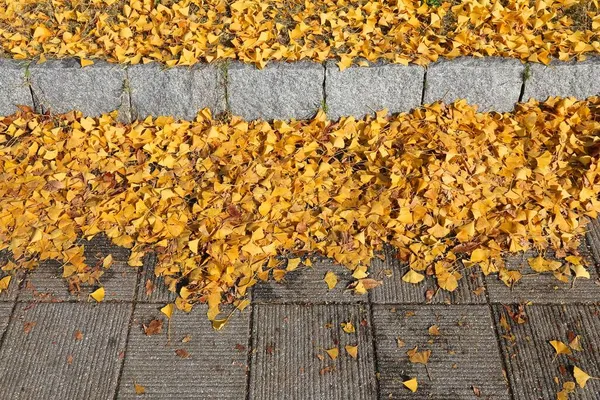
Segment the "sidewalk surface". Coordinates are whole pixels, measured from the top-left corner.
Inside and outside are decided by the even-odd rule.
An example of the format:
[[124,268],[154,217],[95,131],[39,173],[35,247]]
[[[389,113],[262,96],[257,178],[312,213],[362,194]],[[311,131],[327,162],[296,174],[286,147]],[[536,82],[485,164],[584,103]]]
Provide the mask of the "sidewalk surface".
[[[153,275],[153,258],[149,256],[140,272],[127,266],[128,251],[112,246],[107,239],[98,236],[86,246],[86,256],[93,261],[113,253],[114,265],[105,274],[106,302],[98,304],[89,302],[85,287],[79,296],[70,295],[56,263],[48,263],[22,277],[20,283],[0,296],[0,399],[106,399],[145,398],[246,399],[554,399],[565,381],[573,381],[572,368],[574,364],[592,376],[600,376],[600,288],[597,269],[600,244],[593,225],[587,239],[595,265],[590,279],[564,285],[551,276],[524,273],[523,281],[511,290],[491,276],[486,278],[476,272],[461,281],[457,292],[436,292],[433,277],[413,286],[400,280],[404,270],[389,251],[385,260],[374,260],[370,275],[385,282],[365,296],[356,296],[343,289],[352,277],[343,268],[326,260],[316,261],[311,269],[299,269],[287,275],[285,284],[270,282],[254,287],[252,305],[234,315],[221,331],[214,331],[205,315],[206,307],[198,304],[190,314],[176,312],[169,323],[159,309],[174,298]],[[567,344],[578,334],[583,351],[558,356],[548,341],[559,340]],[[577,388],[570,399],[598,399],[600,380],[590,380],[584,389]],[[427,365],[410,362],[406,352],[418,346],[418,351],[431,351]],[[329,269],[337,273],[339,284],[329,292],[322,278]],[[402,382],[417,377],[419,388],[414,394]],[[526,264],[526,256],[514,256],[508,262]],[[335,360],[325,351],[334,348],[340,349]],[[345,349],[357,346],[356,359]]]

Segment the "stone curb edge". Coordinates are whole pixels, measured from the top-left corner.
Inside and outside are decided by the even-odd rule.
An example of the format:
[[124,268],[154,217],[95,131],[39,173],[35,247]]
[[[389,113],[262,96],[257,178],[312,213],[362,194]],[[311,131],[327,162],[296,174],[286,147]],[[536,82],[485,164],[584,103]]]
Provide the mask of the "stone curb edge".
[[440,100],[447,103],[463,98],[470,104],[478,105],[480,111],[511,112],[515,104],[532,98],[542,101],[551,96],[572,97],[583,99],[600,94],[600,57],[593,57],[581,62],[554,62],[547,66],[535,63],[523,64],[520,60],[494,57],[480,58],[463,57],[452,60],[443,60],[427,66],[375,63],[365,67],[354,66],[342,71],[331,61],[323,64],[311,62],[272,63],[260,71],[251,65],[235,62],[224,62],[166,69],[155,63],[131,66],[101,62],[82,68],[76,59],[53,60],[40,64],[0,59],[0,115],[12,115],[20,104],[29,106],[41,113],[49,112],[59,114],[79,109],[85,116],[98,116],[118,109],[120,120],[124,122],[164,115],[192,121],[200,109],[209,108],[214,115],[229,113],[240,116],[247,120],[306,119],[313,117],[319,108],[324,109],[332,121],[346,115],[361,118],[365,115],[386,108],[392,113],[404,112]]

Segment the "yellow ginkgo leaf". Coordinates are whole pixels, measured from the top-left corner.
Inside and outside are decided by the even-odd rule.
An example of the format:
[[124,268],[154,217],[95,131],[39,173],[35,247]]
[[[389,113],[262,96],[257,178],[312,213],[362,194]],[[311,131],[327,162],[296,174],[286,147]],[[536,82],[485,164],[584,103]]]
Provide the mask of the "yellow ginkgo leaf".
[[89,295],[97,302],[101,302],[104,300],[105,296],[105,291],[104,287],[100,287]]
[[569,343],[569,347],[574,350],[577,351],[583,351],[583,349],[580,342],[580,336],[578,335],[570,342]]
[[103,260],[103,268],[108,268],[112,265],[113,261],[113,258],[111,254],[108,254]]
[[195,239],[188,242],[188,246],[191,252],[195,254],[198,254],[199,239]]
[[345,348],[346,351],[351,357],[356,359],[358,354],[358,346],[346,345]]
[[220,330],[225,326],[228,321],[228,318],[224,318],[226,319],[213,320],[211,321],[213,329],[218,331],[219,330]]
[[145,394],[145,387],[136,383],[134,383],[134,389],[136,394],[141,395]]
[[408,272],[402,276],[402,280],[405,282],[416,284],[424,280],[425,276],[411,269]]
[[301,259],[299,258],[292,258],[294,259],[289,259],[287,265],[286,269],[289,273],[289,271],[294,271],[300,265],[301,261]]
[[403,381],[403,385],[407,388],[413,393],[417,391],[418,387],[418,383],[417,378],[412,378],[412,379],[405,381]]
[[350,320],[349,322],[345,322],[341,323],[342,328],[344,332],[349,333],[355,333],[356,331],[354,326]]
[[91,60],[82,58],[80,59],[81,65],[82,67],[86,67],[94,64],[95,63]]
[[550,343],[554,348],[556,352],[557,355],[564,354],[572,354],[571,350],[566,344],[561,341],[557,340],[551,340]]
[[580,388],[584,388],[587,382],[590,378],[590,376],[585,372],[576,366],[574,368],[574,376],[577,383],[580,387]]
[[338,281],[337,277],[332,271],[328,271],[325,275],[324,280],[327,285],[329,290],[331,290],[337,285]]
[[175,307],[173,303],[168,303],[163,307],[159,310],[170,319],[171,318]]
[[337,347],[333,347],[335,348],[327,349],[325,350],[331,359],[334,360],[338,357],[339,353],[339,349]]
[[0,293],[5,290],[7,290],[10,284],[11,278],[10,274],[0,279]]

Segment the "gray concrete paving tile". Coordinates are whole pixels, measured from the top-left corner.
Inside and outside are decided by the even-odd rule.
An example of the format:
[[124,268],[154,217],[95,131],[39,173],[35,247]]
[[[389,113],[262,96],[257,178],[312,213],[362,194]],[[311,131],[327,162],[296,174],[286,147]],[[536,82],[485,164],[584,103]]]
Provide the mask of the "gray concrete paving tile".
[[[133,301],[138,277],[137,269],[128,265],[129,250],[111,244],[110,240],[103,235],[98,235],[90,241],[84,241],[86,261],[89,266],[102,269],[102,261],[106,255],[112,254],[113,262],[110,268],[105,269],[100,281],[105,290],[105,301]],[[98,287],[92,286],[82,286],[79,293],[71,293],[68,282],[62,275],[61,263],[51,260],[43,262],[26,276],[25,281],[18,298],[19,301],[34,301],[55,302],[71,300],[88,301],[89,295]]]
[[[382,254],[384,260],[378,257],[373,260],[370,271],[371,277],[383,281],[381,285],[371,290],[370,295],[371,301],[376,304],[396,304],[409,303],[422,304],[427,303],[466,304],[483,304],[487,302],[482,273],[477,269],[464,269],[463,277],[459,282],[458,288],[452,292],[439,289],[434,276],[428,276],[418,284],[413,284],[402,281],[402,276],[408,271],[408,267],[401,264],[395,255],[395,250],[387,246]],[[433,295],[429,300],[428,295]]]
[[[143,386],[145,391],[144,398],[205,399],[244,399],[246,394],[248,349],[250,314],[249,309],[234,314],[226,325],[219,331],[215,331],[206,317],[206,306],[198,305],[188,314],[175,312],[169,324],[157,305],[147,304],[137,304],[131,329],[118,395],[119,399],[137,398],[134,383]],[[148,336],[144,332],[142,324],[148,324],[157,318],[163,321],[161,333]],[[181,342],[186,336],[190,341]]]
[[252,65],[233,62],[228,68],[228,101],[232,114],[240,116],[247,120],[260,119],[268,120],[279,119],[287,120],[292,118],[299,119],[308,119],[313,117],[321,106],[324,98],[323,88],[324,68],[320,63],[302,61],[289,63],[283,62],[271,62],[263,69],[258,69]]
[[18,105],[25,105],[33,108],[33,100],[26,76],[27,63],[23,62],[6,59],[0,59],[0,87],[3,89],[0,92],[0,115],[10,115],[16,112]]
[[451,60],[443,60],[430,65],[427,69],[424,98],[424,103],[428,104],[442,99],[447,104],[459,99],[466,99],[469,104],[478,105],[478,110],[483,112],[492,111],[506,112],[513,110],[514,104],[518,102],[523,82],[523,74],[525,67],[522,62],[516,59],[511,59],[496,57],[477,58],[467,57],[461,57]]
[[214,116],[225,111],[226,103],[225,83],[222,70],[219,66],[198,64],[193,67],[181,67],[167,68],[157,63],[141,64],[128,67],[127,72],[131,94],[132,117],[142,120],[148,116],[172,116],[178,119],[194,120],[198,111],[205,108],[210,108]]
[[[355,295],[352,290],[348,290],[347,286],[355,280],[352,276],[352,272],[345,267],[325,258],[316,258],[312,260],[313,267],[301,266],[285,275],[284,281],[277,282],[271,278],[265,282],[260,281],[252,289],[254,303],[353,303],[368,302],[368,295]],[[325,275],[329,270],[336,274],[338,281],[337,285],[330,291],[323,279]]]
[[13,302],[4,302],[0,303],[0,339],[1,339],[9,322],[10,317],[14,306]]
[[[481,305],[373,305],[373,322],[375,333],[381,399],[429,399],[450,400],[478,398],[487,399],[509,399],[508,387],[504,378],[501,358],[489,307]],[[418,351],[432,351],[427,365],[411,363],[406,352],[418,346]],[[417,377],[419,386],[415,394],[404,387],[403,381]],[[430,335],[429,328],[434,325],[439,328],[439,336]],[[477,390],[479,397],[474,394]]]
[[129,97],[125,87],[126,72],[123,66],[100,61],[96,61],[94,65],[82,68],[78,60],[73,59],[51,60],[44,63],[30,65],[31,84],[39,112],[65,113],[74,110],[79,110],[86,116],[96,116],[116,110],[120,110],[120,114],[129,114]]
[[[519,303],[523,302],[544,303],[600,303],[600,288],[597,271],[593,264],[590,252],[586,245],[582,243],[580,254],[590,261],[588,269],[590,273],[590,279],[579,278],[575,280],[571,279],[569,283],[565,283],[558,280],[550,273],[536,273],[528,264],[528,258],[536,257],[539,253],[531,251],[514,254],[506,254],[505,259],[506,265],[509,270],[519,270],[523,275],[522,279],[511,287],[505,285],[496,274],[485,277],[490,301],[494,303]],[[544,257],[551,258],[553,253],[549,250]]]
[[[574,365],[579,367],[591,376],[600,377],[600,307],[593,305],[536,305],[525,307],[526,323],[518,324],[503,305],[494,305],[494,317],[501,335],[500,341],[513,394],[515,400],[538,400],[555,399],[557,392],[561,390],[564,382],[575,380],[572,374]],[[600,392],[600,380],[589,380],[585,388],[577,388],[568,399],[587,400],[597,400]],[[550,343],[551,340],[560,340],[566,345],[578,334],[583,351],[572,351],[571,355],[557,355]]]
[[117,384],[132,306],[131,304],[35,303],[18,303],[6,333],[0,353],[0,392],[5,399],[108,399],[113,397]]
[[150,253],[144,256],[143,261],[143,265],[140,271],[140,279],[138,280],[137,301],[147,303],[163,303],[174,302],[177,297],[176,293],[169,291],[162,276],[157,277],[154,272],[157,260],[156,254]]
[[420,106],[422,95],[425,69],[417,65],[405,65],[382,63],[371,64],[367,67],[353,66],[341,71],[335,62],[328,62],[326,66],[326,81],[325,79],[327,112],[329,119],[336,120],[343,116],[352,116],[359,118],[387,108],[390,113],[406,112]]
[[[249,399],[376,399],[376,385],[371,330],[366,305],[255,305],[252,334],[253,346],[250,374]],[[352,333],[344,332],[340,324],[351,321],[356,331]],[[352,358],[345,350],[345,346],[357,346],[357,359]],[[333,360],[324,350],[338,347],[339,355]]]
[[527,101],[531,98],[544,101],[551,96],[556,96],[567,97],[572,96],[579,99],[583,99],[600,94],[600,57],[591,57],[584,61],[572,61],[568,62],[556,61],[551,62],[548,66],[538,63],[529,64],[529,68],[528,77],[525,81],[523,97],[523,101]]

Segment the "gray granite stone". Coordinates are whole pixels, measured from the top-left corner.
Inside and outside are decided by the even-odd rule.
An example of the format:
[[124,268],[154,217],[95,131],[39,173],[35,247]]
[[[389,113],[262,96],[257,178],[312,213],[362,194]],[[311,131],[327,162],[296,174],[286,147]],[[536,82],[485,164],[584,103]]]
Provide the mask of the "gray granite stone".
[[[234,314],[226,325],[219,331],[215,331],[206,317],[206,305],[197,305],[188,315],[176,311],[169,324],[157,305],[145,304],[137,304],[130,333],[120,386],[117,398],[122,399],[139,398],[135,393],[134,382],[144,387],[146,398],[201,399],[246,399],[248,348],[250,316],[249,309]],[[142,324],[146,324],[155,319],[163,319],[163,329],[159,334],[147,336],[143,330]],[[188,336],[187,342],[181,341]]]
[[[255,305],[252,333],[252,359],[250,371],[249,398],[254,399],[376,399],[376,385],[371,331],[367,310],[358,305]],[[345,350],[345,345],[358,346],[357,359],[352,358]],[[345,333],[340,324],[351,321],[355,329],[355,333]],[[334,361],[324,350],[335,348],[339,348],[339,355]]]
[[[314,258],[312,267],[299,266],[296,270],[287,273],[283,281],[278,283],[271,278],[265,282],[260,282],[253,288],[253,302],[258,303],[350,303],[367,302],[369,298],[365,295],[356,295],[346,288],[350,283],[355,281],[350,270],[343,266],[335,263],[331,260],[323,258]],[[323,279],[329,270],[336,274],[338,281],[337,285],[330,291]]]
[[397,64],[388,64],[380,63],[365,67],[353,66],[342,71],[334,62],[329,62],[326,67],[326,95],[327,113],[330,119],[336,120],[343,116],[352,116],[359,118],[387,108],[390,113],[405,112],[420,106],[423,88],[424,68],[416,65],[405,66]]
[[[101,269],[104,257],[111,254],[113,258],[113,262],[110,268],[104,269],[104,273],[100,279],[100,283],[105,289],[105,302],[118,301],[132,301],[135,297],[135,291],[138,275],[137,269],[128,265],[129,250],[113,245],[105,235],[98,235],[90,241],[81,241],[85,248],[85,254],[87,265]],[[51,260],[43,262],[26,276],[24,285],[19,294],[18,301],[27,301],[57,302],[66,301],[90,301],[89,294],[98,287],[83,285],[79,293],[71,292],[67,280],[62,277],[62,268],[60,263]]]
[[[524,308],[526,322],[519,324],[510,315],[515,310],[509,310],[498,304],[494,309],[494,315],[498,328],[502,350],[513,395],[515,400],[545,399],[555,399],[557,392],[561,390],[564,382],[575,381],[573,374],[573,366],[577,366],[590,375],[596,377],[600,376],[600,307],[591,305],[535,305]],[[584,389],[578,387],[568,398],[582,400],[597,400],[600,392],[600,380],[590,379]],[[580,335],[580,341],[583,351],[572,351],[571,355],[557,355],[550,343],[551,340],[560,340],[567,345],[576,335]]]
[[[373,305],[373,321],[376,343],[380,391],[380,399],[436,399],[440,400],[459,399],[510,399],[503,373],[501,356],[498,347],[489,307],[481,305],[450,306],[444,305],[401,305],[395,306],[385,305]],[[410,362],[406,352],[418,346],[418,351],[430,350],[431,354],[427,366]],[[417,377],[419,388],[414,394],[404,387],[403,381]],[[435,324],[439,330],[439,336],[431,335],[428,330]],[[479,398],[475,394],[476,389],[480,394]]]
[[40,112],[64,113],[74,110],[79,110],[86,116],[98,116],[118,109],[120,118],[127,119],[129,112],[129,95],[125,88],[126,72],[123,66],[100,61],[96,61],[94,65],[82,68],[78,60],[70,59],[63,60],[51,60],[44,63],[30,66],[31,82],[36,104]]
[[435,63],[428,67],[426,78],[424,103],[428,104],[440,100],[448,104],[459,99],[466,99],[469,104],[478,105],[478,110],[483,112],[490,111],[506,112],[511,111],[519,100],[523,79],[524,65],[518,60],[492,57],[482,58],[461,57],[453,60],[443,60]]
[[[14,311],[0,351],[0,379],[3,399],[106,399],[113,398],[116,388],[132,309],[132,304],[102,304],[64,303],[59,304],[43,303],[19,303]],[[76,330],[81,332],[81,340],[76,339]]]
[[0,115],[9,115],[15,113],[18,105],[25,105],[33,108],[33,102],[26,75],[27,63],[5,59],[0,59]]
[[149,116],[172,116],[178,119],[194,120],[198,111],[205,108],[211,109],[213,116],[225,111],[225,85],[222,68],[214,65],[199,65],[192,67],[176,67],[167,69],[156,62],[151,64],[129,66],[127,70],[131,95],[132,114],[134,118],[143,119]]
[[[538,255],[535,251],[531,251],[514,254],[506,254],[505,259],[506,265],[509,270],[519,270],[523,275],[522,279],[511,287],[506,286],[503,282],[499,280],[496,274],[489,275],[485,278],[490,301],[494,303],[519,303],[523,302],[544,303],[600,303],[600,288],[597,271],[593,263],[592,257],[586,245],[582,244],[580,252],[589,262],[590,279],[579,278],[575,280],[571,279],[569,283],[564,283],[556,279],[552,273],[538,273],[531,269],[527,260]],[[544,257],[552,258],[553,252],[547,251]]]
[[268,64],[262,71],[251,65],[233,62],[228,69],[228,95],[230,110],[234,115],[238,115],[247,120],[259,119],[270,120],[279,119],[283,120],[296,119],[305,119],[313,117],[321,106],[324,98],[323,90],[324,68],[321,64],[310,62],[297,62],[291,63],[276,62]]
[[[377,257],[373,259],[370,270],[370,277],[381,280],[382,284],[370,291],[370,298],[373,303],[380,304],[400,304],[404,303],[417,304],[431,303],[460,304],[483,304],[487,302],[483,277],[480,269],[466,269],[462,272],[463,277],[459,282],[458,288],[452,292],[440,289],[434,276],[426,276],[424,280],[416,285],[402,281],[402,276],[408,271],[408,267],[400,263],[394,250],[390,247],[386,247],[382,255],[384,259]],[[428,294],[432,296],[428,301]]]
[[141,276],[138,282],[137,299],[138,302],[151,303],[165,303],[174,302],[177,297],[177,294],[168,290],[163,277],[157,277],[154,271],[157,261],[156,254],[151,253],[144,256],[143,261],[143,266],[140,272]]
[[592,96],[600,95],[600,57],[592,57],[584,61],[573,61],[569,62],[553,61],[548,66],[537,63],[533,63],[529,65],[529,76],[525,83],[523,101],[533,98],[544,102],[549,96],[556,96],[567,97],[572,96],[582,100]]

